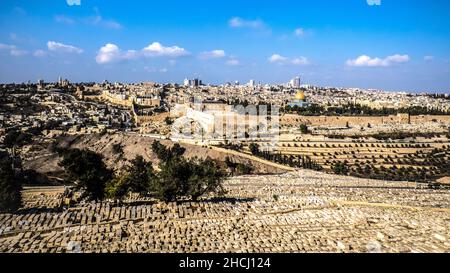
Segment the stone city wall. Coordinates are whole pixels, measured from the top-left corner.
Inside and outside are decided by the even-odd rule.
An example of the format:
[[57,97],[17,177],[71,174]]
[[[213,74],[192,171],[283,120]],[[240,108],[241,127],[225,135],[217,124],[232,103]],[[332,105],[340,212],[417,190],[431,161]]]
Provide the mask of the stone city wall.
[[[368,122],[372,125],[379,125],[391,123],[408,123],[408,119],[403,115],[377,116],[305,116],[289,114],[281,116],[281,125],[294,125],[307,124],[313,126],[329,125],[340,126],[346,126],[347,123],[354,125],[367,126]],[[437,121],[435,122],[450,124],[450,115],[444,116],[420,115],[422,116],[410,116],[410,123],[419,123],[430,122]]]

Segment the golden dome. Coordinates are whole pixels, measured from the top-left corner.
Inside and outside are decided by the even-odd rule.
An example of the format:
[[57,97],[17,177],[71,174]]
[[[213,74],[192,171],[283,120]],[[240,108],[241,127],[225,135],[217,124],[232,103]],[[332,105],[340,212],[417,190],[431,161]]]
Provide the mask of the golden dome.
[[297,100],[304,101],[306,97],[303,91],[298,91],[295,96],[296,101]]

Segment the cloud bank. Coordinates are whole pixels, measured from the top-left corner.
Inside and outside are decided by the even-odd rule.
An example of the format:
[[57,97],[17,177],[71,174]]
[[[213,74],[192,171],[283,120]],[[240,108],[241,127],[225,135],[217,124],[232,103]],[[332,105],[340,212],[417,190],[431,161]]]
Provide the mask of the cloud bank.
[[201,59],[207,59],[222,58],[226,56],[226,54],[224,50],[218,49],[217,50],[207,51],[201,53],[200,56]]
[[140,50],[128,50],[124,51],[120,49],[116,44],[109,43],[100,48],[95,59],[98,64],[104,64],[123,61],[128,60],[136,59],[144,57],[168,57],[175,58],[189,55],[190,53],[183,48],[177,46],[173,46],[167,47],[158,42],[153,42],[153,43],[144,48]]
[[67,5],[72,6],[77,5],[75,6],[80,6],[81,4],[81,0],[66,0]]
[[23,56],[28,54],[28,51],[17,48],[17,46],[13,45],[4,44],[0,43],[0,50],[7,50],[11,56],[18,57]]
[[230,19],[228,23],[230,27],[237,28],[244,28],[242,27],[249,28],[263,28],[265,25],[263,21],[259,20],[246,20],[239,17],[234,17]]
[[395,55],[389,56],[383,59],[381,58],[375,57],[377,58],[370,58],[372,57],[366,55],[362,55],[355,59],[351,60],[347,60],[346,64],[347,66],[356,67],[387,67],[396,64],[408,62],[411,58],[407,55],[401,55],[397,54]]
[[306,65],[310,64],[309,60],[305,57],[302,56],[297,58],[293,58],[291,59],[278,54],[274,54],[268,58],[268,60],[270,63],[274,63],[284,65],[289,65],[287,64],[296,65]]
[[83,53],[83,50],[74,46],[70,45],[68,45],[58,42],[52,41],[48,41],[47,43],[47,47],[49,51],[57,52],[62,53],[70,53],[79,54]]

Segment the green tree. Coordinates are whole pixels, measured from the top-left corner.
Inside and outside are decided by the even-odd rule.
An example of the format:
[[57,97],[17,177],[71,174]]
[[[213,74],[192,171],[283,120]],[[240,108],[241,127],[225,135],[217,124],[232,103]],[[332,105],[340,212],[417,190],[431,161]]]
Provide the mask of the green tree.
[[112,145],[112,149],[113,153],[118,154],[123,154],[123,148],[121,144],[117,143]]
[[121,200],[122,198],[126,196],[129,191],[130,177],[131,176],[127,173],[123,173],[125,174],[118,175],[113,178],[113,179],[106,183],[105,189],[105,193],[106,197],[113,199]]
[[332,169],[335,174],[347,175],[349,171],[349,169],[348,165],[344,162],[338,162],[334,164],[333,163]]
[[152,146],[153,150],[161,161],[160,166],[161,171],[152,180],[150,188],[155,197],[166,202],[179,200],[181,198],[190,198],[196,200],[202,196],[210,193],[223,194],[224,190],[222,184],[225,174],[221,171],[219,166],[215,162],[210,159],[203,160],[199,159],[192,159],[188,160],[182,157],[184,153],[185,149],[176,144],[171,148],[168,148],[158,142],[154,142]]
[[178,143],[176,143],[171,147],[173,148],[167,148],[158,141],[154,141],[152,144],[152,150],[157,156],[161,161],[166,162],[170,161],[173,158],[181,157],[185,152],[185,148],[181,147]]
[[225,191],[222,185],[223,179],[225,175],[216,164],[214,161],[209,158],[205,160],[197,160],[189,162],[191,171],[188,180],[187,195],[191,197],[193,200],[197,200],[199,197],[209,193],[214,193],[218,195],[223,195]]
[[243,164],[244,163],[239,163],[237,166],[237,173],[240,175],[245,175],[250,174],[252,173],[254,169],[251,165]]
[[159,172],[157,177],[154,181],[152,185],[152,189],[154,193],[156,198],[166,202],[175,201],[187,193],[188,189],[187,190],[188,186],[187,182],[191,174],[189,163],[184,159],[172,159],[168,161],[160,164],[161,171]]
[[131,180],[130,187],[129,185],[131,191],[136,193],[140,193],[148,191],[151,182],[154,177],[153,167],[151,162],[147,162],[142,156],[138,155],[132,160],[131,159],[130,165],[127,169]]
[[238,163],[233,162],[230,158],[230,157],[227,156],[225,159],[225,164],[230,171],[231,169],[231,173],[234,174],[236,170],[237,166],[238,168]]
[[138,155],[134,159],[130,161],[130,165],[126,168],[125,172],[114,177],[111,181],[107,182],[105,189],[106,195],[108,198],[117,199],[121,199],[129,193],[139,193],[144,194],[148,193],[151,189],[151,184],[155,176],[153,172],[153,168],[150,162],[145,161],[143,157]]
[[88,150],[72,149],[67,149],[65,150],[60,150],[60,154],[63,158],[59,164],[62,167],[67,171],[71,179],[76,182],[76,187],[84,191],[85,196],[92,200],[101,200],[104,196],[106,183],[110,181],[113,176],[113,172],[107,168],[103,160],[102,156],[94,152]]
[[164,121],[165,121],[166,125],[170,126],[171,125],[175,122],[169,117],[166,117]]
[[21,200],[22,180],[20,176],[15,171],[12,166],[12,160],[9,156],[5,156],[0,159],[0,212],[14,212],[21,207]]
[[4,143],[8,148],[19,147],[24,145],[30,143],[32,139],[32,135],[28,133],[16,130],[11,130],[5,135],[4,139]]
[[300,127],[300,132],[303,134],[307,134],[309,132],[308,127],[306,124],[301,124]]
[[251,143],[249,146],[249,148],[252,154],[254,155],[258,155],[259,153],[259,145],[255,143]]

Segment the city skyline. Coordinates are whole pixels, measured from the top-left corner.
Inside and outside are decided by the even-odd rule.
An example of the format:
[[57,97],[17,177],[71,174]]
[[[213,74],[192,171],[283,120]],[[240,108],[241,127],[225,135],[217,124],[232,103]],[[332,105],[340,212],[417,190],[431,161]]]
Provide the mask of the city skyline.
[[198,77],[206,83],[217,84],[238,81],[245,84],[251,79],[264,83],[285,83],[300,74],[303,83],[326,86],[369,88],[391,91],[431,92],[448,93],[450,88],[449,20],[445,17],[450,4],[446,1],[378,1],[354,0],[341,3],[332,1],[264,2],[189,3],[153,1],[149,3],[137,1],[135,5],[124,5],[119,1],[94,1],[60,0],[56,1],[2,1],[0,16],[0,82],[18,82],[35,81],[40,78],[50,82],[61,76],[75,82],[101,81],[138,82],[149,81],[182,83],[183,79]]

